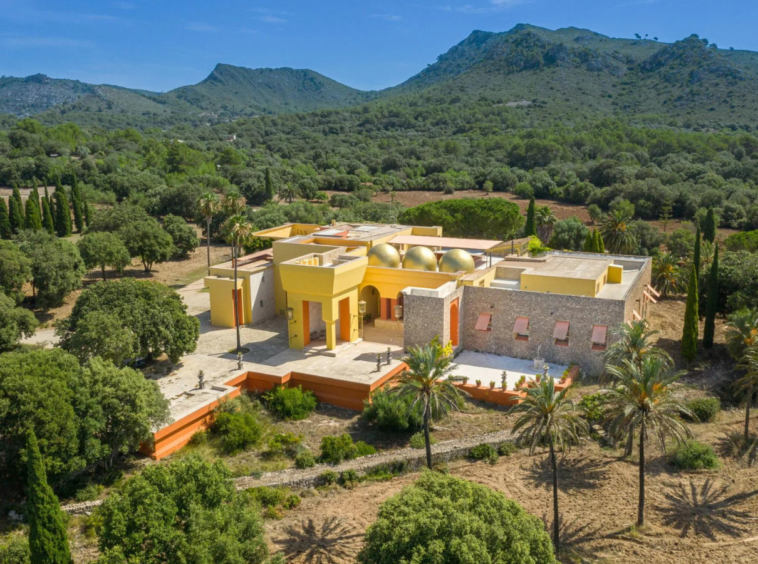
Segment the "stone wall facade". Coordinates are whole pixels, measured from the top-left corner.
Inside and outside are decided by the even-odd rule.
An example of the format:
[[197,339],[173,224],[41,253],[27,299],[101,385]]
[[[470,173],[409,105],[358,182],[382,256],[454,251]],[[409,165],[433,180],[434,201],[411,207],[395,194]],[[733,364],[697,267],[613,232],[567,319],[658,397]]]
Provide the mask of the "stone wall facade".
[[413,346],[422,346],[429,343],[438,335],[442,344],[447,344],[451,339],[451,306],[455,300],[458,300],[459,313],[458,328],[459,340],[455,350],[462,350],[463,346],[462,334],[463,302],[464,287],[458,287],[438,294],[433,291],[426,292],[404,291],[404,346],[406,350]]

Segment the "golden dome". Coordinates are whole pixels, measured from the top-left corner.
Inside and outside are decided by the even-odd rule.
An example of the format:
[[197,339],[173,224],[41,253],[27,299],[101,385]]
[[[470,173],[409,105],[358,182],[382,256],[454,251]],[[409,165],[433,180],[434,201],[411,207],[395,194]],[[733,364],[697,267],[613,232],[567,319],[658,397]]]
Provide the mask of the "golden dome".
[[461,271],[468,273],[474,272],[475,268],[474,258],[466,251],[461,249],[453,249],[446,252],[439,261],[439,272],[454,273]]
[[402,267],[405,269],[425,271],[437,271],[437,264],[436,255],[429,248],[421,246],[415,246],[406,252],[402,262]]
[[370,249],[367,255],[368,259],[368,265],[373,266],[396,268],[399,267],[401,262],[400,255],[396,248],[386,243],[381,243]]

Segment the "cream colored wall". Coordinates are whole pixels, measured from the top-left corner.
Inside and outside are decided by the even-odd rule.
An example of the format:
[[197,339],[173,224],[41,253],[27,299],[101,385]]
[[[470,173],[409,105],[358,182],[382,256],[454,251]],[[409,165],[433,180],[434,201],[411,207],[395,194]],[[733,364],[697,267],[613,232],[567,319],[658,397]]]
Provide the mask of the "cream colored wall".
[[602,288],[607,278],[607,269],[596,279],[582,279],[553,276],[538,275],[526,272],[521,275],[521,281],[520,290],[528,291],[579,296],[595,297]]
[[[235,327],[234,318],[234,305],[233,294],[234,282],[233,278],[209,276],[204,279],[205,287],[209,288],[211,313],[211,325],[221,327]],[[247,279],[238,277],[237,284],[237,289],[242,289],[242,299],[243,323],[252,323],[251,314],[250,294]]]

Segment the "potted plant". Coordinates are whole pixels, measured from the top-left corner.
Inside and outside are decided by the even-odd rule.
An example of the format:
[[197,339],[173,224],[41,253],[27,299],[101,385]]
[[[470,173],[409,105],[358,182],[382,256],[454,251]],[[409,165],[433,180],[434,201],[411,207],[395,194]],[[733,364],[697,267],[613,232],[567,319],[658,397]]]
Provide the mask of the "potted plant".
[[569,369],[567,368],[562,374],[560,379],[560,383],[562,384],[565,383],[568,377],[569,373]]
[[476,386],[479,387],[480,387],[482,382],[480,381],[482,380],[477,379],[476,382]]
[[463,385],[467,385],[469,378],[470,377],[464,376],[462,379]]
[[501,377],[501,384],[503,389],[505,390],[507,387],[507,372],[505,371],[503,371]]
[[521,375],[516,384],[516,388],[520,388],[525,386],[524,385],[526,384],[526,377],[525,375]]
[[494,390],[496,383],[495,381],[491,381],[490,384],[490,388]]

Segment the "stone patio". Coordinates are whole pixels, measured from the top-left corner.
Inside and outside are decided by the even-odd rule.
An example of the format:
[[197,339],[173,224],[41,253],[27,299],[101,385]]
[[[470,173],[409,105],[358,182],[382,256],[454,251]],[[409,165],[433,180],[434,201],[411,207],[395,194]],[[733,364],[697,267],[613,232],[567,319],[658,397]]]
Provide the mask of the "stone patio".
[[[464,351],[455,358],[456,368],[453,372],[455,375],[468,377],[471,384],[480,379],[483,386],[489,386],[490,382],[495,381],[497,388],[501,386],[503,370],[507,372],[507,388],[512,390],[521,376],[526,374],[527,380],[532,379],[538,374],[542,374],[542,368],[535,369],[533,360],[526,360],[492,354],[469,351]],[[549,375],[558,379],[568,367],[547,362],[549,369]]]

